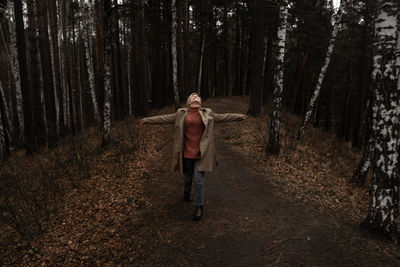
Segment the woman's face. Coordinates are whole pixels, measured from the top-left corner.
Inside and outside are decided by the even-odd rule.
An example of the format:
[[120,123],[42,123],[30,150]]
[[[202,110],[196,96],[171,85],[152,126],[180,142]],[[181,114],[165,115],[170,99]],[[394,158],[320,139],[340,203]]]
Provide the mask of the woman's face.
[[199,96],[195,95],[194,95],[190,97],[189,103],[189,107],[200,107],[201,105],[201,100]]

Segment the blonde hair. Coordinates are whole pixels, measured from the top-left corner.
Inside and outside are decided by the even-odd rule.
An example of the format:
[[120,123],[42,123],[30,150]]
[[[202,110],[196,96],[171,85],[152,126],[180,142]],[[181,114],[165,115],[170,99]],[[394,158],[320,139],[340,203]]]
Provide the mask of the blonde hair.
[[189,95],[187,99],[187,105],[189,105],[189,101],[192,96],[197,96],[201,99],[199,100],[202,101],[201,97],[196,93],[193,93]]

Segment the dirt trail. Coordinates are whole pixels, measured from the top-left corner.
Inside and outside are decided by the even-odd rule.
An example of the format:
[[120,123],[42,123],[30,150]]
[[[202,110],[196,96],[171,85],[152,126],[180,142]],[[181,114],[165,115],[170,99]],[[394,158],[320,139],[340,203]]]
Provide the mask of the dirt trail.
[[[371,266],[400,265],[399,257],[376,247],[377,240],[371,241],[371,236],[367,235],[356,225],[349,225],[329,213],[321,213],[311,208],[280,197],[268,182],[268,178],[258,173],[252,162],[247,159],[246,155],[234,149],[223,139],[229,139],[232,133],[230,124],[221,124],[216,127],[217,153],[218,165],[215,171],[206,175],[206,201],[204,218],[198,222],[190,221],[193,210],[192,204],[184,203],[181,196],[183,190],[181,178],[176,174],[169,174],[173,177],[164,177],[167,170],[149,174],[149,182],[153,188],[148,192],[159,204],[155,206],[144,215],[143,220],[147,224],[142,230],[146,232],[144,239],[151,240],[151,244],[142,243],[142,253],[137,262],[139,265],[198,266],[263,266],[267,265],[290,266],[314,265],[323,266],[347,266],[354,265]],[[235,110],[230,101],[226,99],[215,99],[206,104],[216,112],[229,112]],[[163,153],[170,153],[168,148]]]

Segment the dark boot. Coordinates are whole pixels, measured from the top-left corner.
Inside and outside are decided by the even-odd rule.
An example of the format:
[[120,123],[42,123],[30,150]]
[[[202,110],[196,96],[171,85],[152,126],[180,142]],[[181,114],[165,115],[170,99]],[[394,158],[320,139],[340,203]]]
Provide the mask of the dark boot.
[[187,202],[192,202],[192,200],[190,196],[190,192],[184,192],[184,201]]
[[200,220],[203,214],[203,205],[199,206],[196,205],[196,207],[194,215],[193,220],[196,220],[194,221]]

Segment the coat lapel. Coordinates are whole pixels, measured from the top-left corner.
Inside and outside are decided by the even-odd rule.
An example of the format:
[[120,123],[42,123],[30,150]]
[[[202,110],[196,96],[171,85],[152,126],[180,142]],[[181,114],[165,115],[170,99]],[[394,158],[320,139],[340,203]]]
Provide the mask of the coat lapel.
[[207,128],[208,124],[208,116],[205,109],[203,108],[202,107],[200,114],[203,122],[206,128]]

